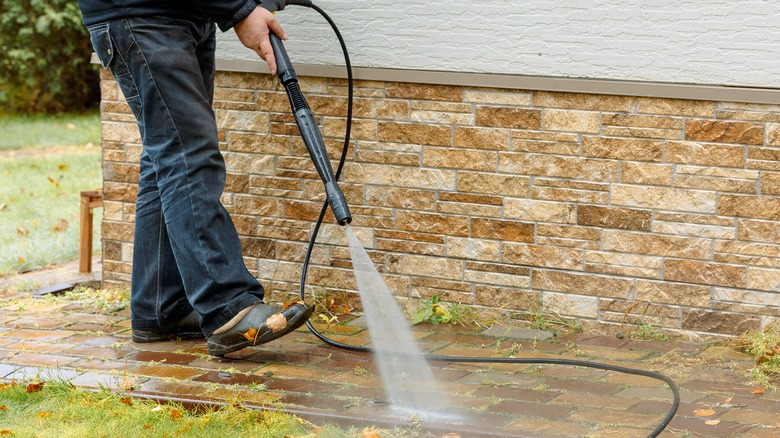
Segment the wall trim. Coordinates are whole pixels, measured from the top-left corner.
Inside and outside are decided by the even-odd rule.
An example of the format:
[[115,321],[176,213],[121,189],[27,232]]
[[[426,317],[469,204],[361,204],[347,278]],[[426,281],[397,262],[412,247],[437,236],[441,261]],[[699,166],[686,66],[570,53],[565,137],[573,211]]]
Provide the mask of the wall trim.
[[[758,88],[720,85],[706,85],[576,78],[470,73],[380,68],[353,67],[354,79],[397,82],[418,83],[528,90],[650,97],[680,99],[768,104],[780,104],[780,88]],[[344,66],[333,66],[306,64],[296,64],[296,72],[301,76],[311,76],[333,78],[347,78]],[[218,60],[216,69],[220,71],[270,73],[265,63],[261,61],[231,60]]]

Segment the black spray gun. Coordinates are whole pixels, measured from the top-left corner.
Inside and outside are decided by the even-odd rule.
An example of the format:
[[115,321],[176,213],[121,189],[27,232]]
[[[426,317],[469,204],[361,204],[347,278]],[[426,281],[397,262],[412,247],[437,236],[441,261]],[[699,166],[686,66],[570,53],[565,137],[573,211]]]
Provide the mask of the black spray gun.
[[[269,36],[276,60],[278,76],[287,93],[298,128],[312,160],[324,184],[328,202],[338,224],[343,226],[351,222],[352,218],[342,190],[337,184],[331,164],[328,157],[324,142],[313,113],[299,87],[297,75],[281,40],[277,35],[271,32]],[[283,9],[288,2],[284,0],[260,0],[259,5],[272,12]]]

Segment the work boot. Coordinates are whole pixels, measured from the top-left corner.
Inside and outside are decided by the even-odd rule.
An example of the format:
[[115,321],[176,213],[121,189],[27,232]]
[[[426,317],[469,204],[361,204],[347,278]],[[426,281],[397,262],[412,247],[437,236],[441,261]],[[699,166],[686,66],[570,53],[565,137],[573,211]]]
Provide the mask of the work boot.
[[249,346],[263,344],[278,338],[293,331],[305,323],[313,311],[313,307],[308,306],[302,301],[298,301],[282,309],[261,303],[256,304],[241,312],[237,321],[232,321],[214,332],[207,340],[208,354],[215,356],[222,356]]
[[138,343],[146,343],[166,341],[177,339],[201,339],[205,337],[200,327],[199,314],[194,310],[180,321],[158,328],[132,329],[132,341]]

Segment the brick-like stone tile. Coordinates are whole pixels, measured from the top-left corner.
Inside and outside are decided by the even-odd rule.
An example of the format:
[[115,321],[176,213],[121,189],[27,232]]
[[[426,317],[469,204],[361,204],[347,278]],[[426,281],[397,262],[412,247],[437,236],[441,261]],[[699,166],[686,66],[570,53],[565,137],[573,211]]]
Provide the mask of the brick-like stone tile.
[[174,365],[187,365],[199,357],[194,355],[167,352],[149,351],[137,351],[139,352],[132,353],[122,358],[129,362],[156,362]]
[[185,380],[200,375],[204,374],[202,370],[196,370],[180,366],[162,365],[141,365],[127,370],[128,374],[156,377],[165,377]]

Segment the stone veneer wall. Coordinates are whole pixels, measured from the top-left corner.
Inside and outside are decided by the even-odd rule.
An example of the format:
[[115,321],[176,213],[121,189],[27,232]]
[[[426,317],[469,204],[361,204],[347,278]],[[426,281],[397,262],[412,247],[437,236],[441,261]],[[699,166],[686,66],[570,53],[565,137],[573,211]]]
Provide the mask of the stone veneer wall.
[[[353,226],[393,291],[400,297],[428,297],[437,292],[443,300],[468,304],[484,313],[526,319],[531,311],[577,320],[585,330],[607,332],[629,329],[625,324],[652,324],[686,336],[734,334],[776,323],[780,314],[780,120],[780,107],[766,105],[396,83],[357,81],[352,142],[342,184],[354,217]],[[218,72],[214,105],[229,176],[223,202],[230,211],[243,242],[246,263],[276,300],[297,289],[302,257],[323,198],[322,187],[295,128],[286,95],[271,75]],[[107,284],[129,282],[140,140],[134,120],[111,77],[102,73],[104,170],[103,277]],[[309,274],[309,286],[330,291],[356,291],[344,234],[337,225],[324,226]],[[345,124],[346,81],[305,76],[300,83],[320,123],[333,160],[339,156]]]

